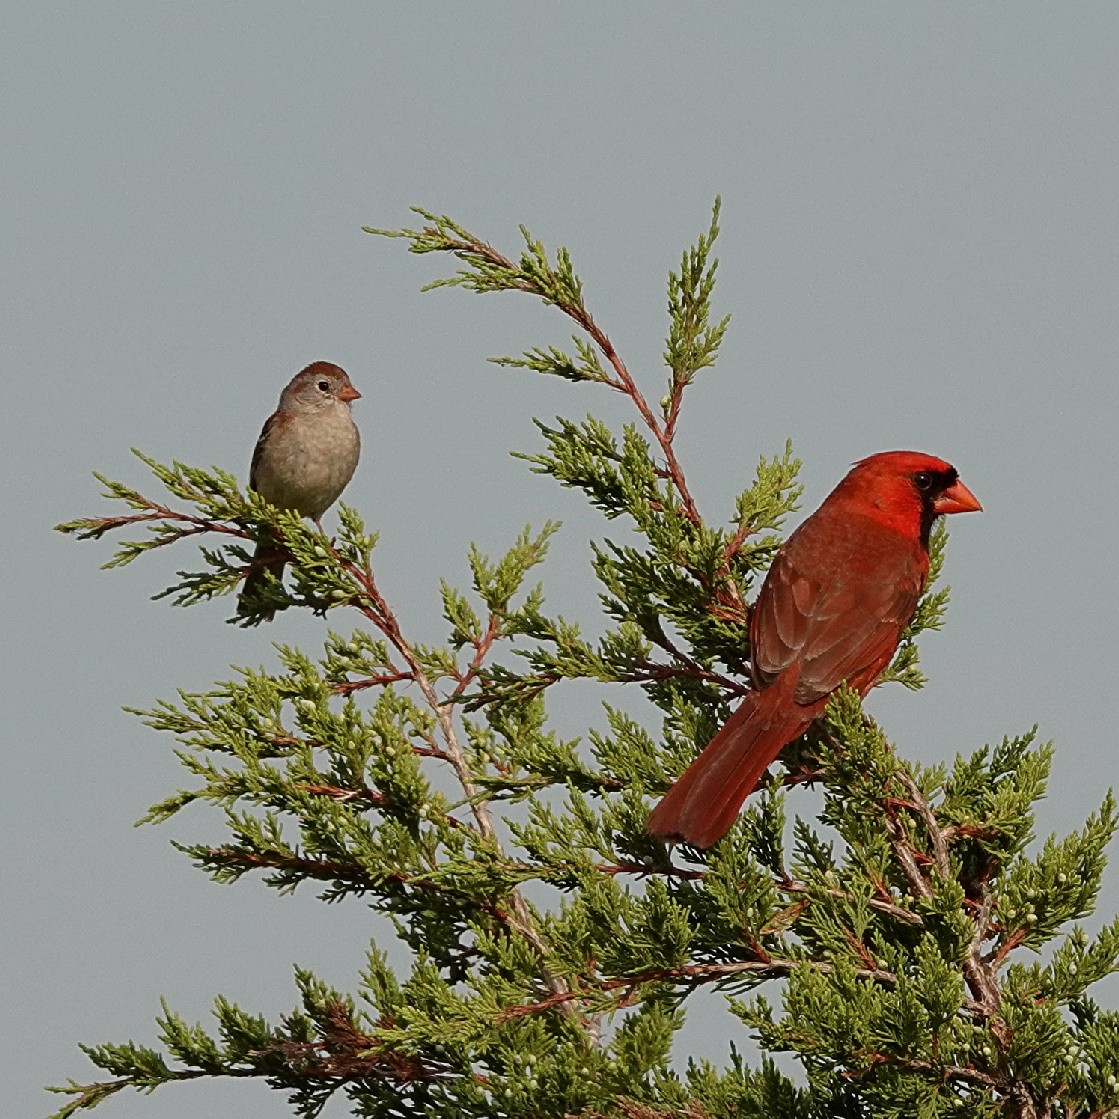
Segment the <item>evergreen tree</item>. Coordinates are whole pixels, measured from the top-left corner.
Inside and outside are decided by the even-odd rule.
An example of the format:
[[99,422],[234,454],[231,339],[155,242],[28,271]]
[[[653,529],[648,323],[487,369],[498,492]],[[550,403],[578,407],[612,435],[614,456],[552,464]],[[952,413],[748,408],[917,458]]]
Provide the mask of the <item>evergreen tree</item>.
[[[336,620],[319,657],[279,645],[280,671],[256,670],[136,714],[177,741],[188,785],[151,808],[144,820],[160,824],[198,800],[224,813],[223,837],[180,849],[218,883],[256,874],[281,892],[312,881],[326,902],[353,898],[390,917],[412,967],[397,975],[377,945],[347,994],[296,968],[299,1006],[275,1023],[217,997],[210,1031],[163,1007],[160,1050],[127,1043],[82,1047],[109,1079],[54,1088],[68,1098],[56,1117],[70,1116],[130,1087],[145,1091],[195,1077],[260,1077],[308,1118],[338,1091],[365,1117],[874,1117],[1119,1115],[1119,1013],[1099,1008],[1087,991],[1119,967],[1119,919],[1092,938],[1074,923],[1093,910],[1117,813],[1110,792],[1079,833],[1034,844],[1032,805],[1043,795],[1052,751],[1029,731],[940,767],[904,760],[849,692],[836,695],[824,719],[784,754],[776,775],[711,851],[666,847],[644,831],[649,807],[715,731],[747,686],[747,609],[800,493],[791,448],[762,459],[724,527],[702,517],[675,442],[688,385],[715,360],[729,320],[713,315],[718,202],[710,225],[669,278],[665,394],[652,403],[589,310],[568,252],[549,253],[526,230],[519,258],[507,257],[447,217],[420,211],[421,229],[368,232],[403,239],[412,253],[451,253],[460,270],[430,285],[529,293],[565,314],[576,326],[570,349],[536,348],[497,363],[616,390],[632,404],[635,418],[618,433],[593,416],[539,425],[544,447],[522,458],[639,534],[593,546],[607,631],[595,642],[546,604],[542,586],[525,586],[558,526],[525,529],[497,560],[470,547],[471,587],[442,586],[446,644],[420,645],[378,586],[372,559],[376,541],[354,509],[342,506],[337,540],[239,488],[232,474],[142,458],[171,497],[160,501],[101,476],[106,495],[130,511],[68,522],[59,529],[90,540],[145,524],[147,537],[121,542],[107,566],[124,566],[148,551],[202,535],[201,564],[162,593],[184,606],[237,591],[255,545],[280,543],[290,556],[290,587],[272,581],[238,620],[251,625],[272,609],[307,608]],[[728,1067],[683,1058],[673,1042],[699,989],[720,993],[764,1055],[755,1068],[731,1045]],[[603,728],[570,742],[548,728],[547,700],[573,678],[644,693],[648,726],[606,702]],[[934,588],[947,536],[935,530],[931,584],[885,678],[919,688],[917,635],[942,623],[948,590]],[[819,819],[786,816],[810,782],[824,790]],[[805,1075],[791,1081],[767,1054],[794,1054]]]

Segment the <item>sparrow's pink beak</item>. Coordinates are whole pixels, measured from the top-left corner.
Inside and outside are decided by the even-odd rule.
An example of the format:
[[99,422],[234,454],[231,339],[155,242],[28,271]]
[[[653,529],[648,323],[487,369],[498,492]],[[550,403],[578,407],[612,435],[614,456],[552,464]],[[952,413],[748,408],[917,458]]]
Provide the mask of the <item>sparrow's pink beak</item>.
[[938,514],[946,514],[976,511],[983,511],[980,503],[963,482],[957,479],[954,483],[943,492],[933,503],[933,509]]
[[344,402],[351,402],[357,399],[361,398],[362,394],[351,385],[346,385],[339,390],[337,394],[338,399]]

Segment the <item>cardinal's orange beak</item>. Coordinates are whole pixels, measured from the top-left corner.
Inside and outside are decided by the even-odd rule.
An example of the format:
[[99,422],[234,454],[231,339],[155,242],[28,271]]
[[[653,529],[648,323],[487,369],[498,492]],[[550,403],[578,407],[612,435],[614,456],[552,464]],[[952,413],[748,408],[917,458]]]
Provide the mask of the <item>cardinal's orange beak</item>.
[[933,503],[933,509],[938,514],[948,514],[975,511],[983,511],[980,503],[963,482],[957,479],[954,483],[943,492]]
[[351,402],[357,399],[361,398],[362,394],[351,385],[346,385],[337,392],[337,398],[344,402]]

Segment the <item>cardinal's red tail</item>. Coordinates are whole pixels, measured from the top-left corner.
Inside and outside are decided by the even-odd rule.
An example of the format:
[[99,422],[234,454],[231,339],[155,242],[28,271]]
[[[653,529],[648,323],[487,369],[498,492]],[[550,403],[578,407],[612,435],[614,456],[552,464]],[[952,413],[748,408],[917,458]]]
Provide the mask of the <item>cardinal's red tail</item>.
[[753,791],[764,772],[786,744],[802,733],[817,714],[812,707],[801,707],[793,700],[794,672],[791,668],[764,690],[750,693],[654,809],[648,820],[647,830],[656,837],[683,841],[703,849],[717,842],[730,828],[747,796]]

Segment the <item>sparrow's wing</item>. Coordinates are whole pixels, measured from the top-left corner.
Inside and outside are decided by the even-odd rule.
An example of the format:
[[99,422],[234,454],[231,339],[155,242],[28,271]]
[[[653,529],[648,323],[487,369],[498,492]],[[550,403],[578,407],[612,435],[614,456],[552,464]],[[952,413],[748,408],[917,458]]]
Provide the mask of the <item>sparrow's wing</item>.
[[276,411],[265,421],[255,446],[250,466],[249,481],[250,488],[258,491],[258,474],[264,449],[272,433],[280,422],[281,412]]

